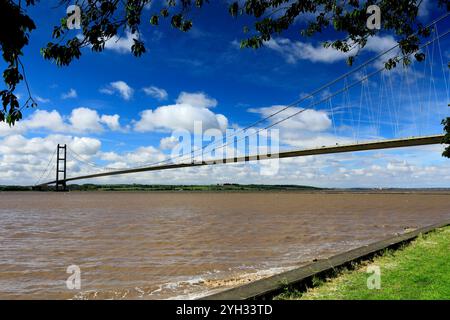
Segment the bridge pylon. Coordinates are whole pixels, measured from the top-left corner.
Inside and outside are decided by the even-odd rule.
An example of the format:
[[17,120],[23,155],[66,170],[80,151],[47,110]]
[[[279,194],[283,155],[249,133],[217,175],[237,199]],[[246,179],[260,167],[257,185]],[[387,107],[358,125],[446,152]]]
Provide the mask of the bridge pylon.
[[[66,178],[66,164],[67,150],[67,146],[66,144],[62,145],[58,144],[57,147],[57,155],[56,174],[56,178],[55,191],[67,191]],[[62,173],[62,178],[61,176]]]

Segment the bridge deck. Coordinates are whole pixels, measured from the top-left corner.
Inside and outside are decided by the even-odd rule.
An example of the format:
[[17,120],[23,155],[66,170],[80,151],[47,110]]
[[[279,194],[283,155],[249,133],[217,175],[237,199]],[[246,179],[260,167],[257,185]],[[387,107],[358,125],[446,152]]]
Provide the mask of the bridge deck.
[[[264,160],[269,159],[286,158],[325,154],[341,153],[348,152],[373,150],[416,146],[438,144],[442,143],[444,135],[429,136],[405,138],[352,144],[299,150],[289,151],[272,154],[265,154],[213,160],[199,162],[175,164],[168,164],[143,167],[119,170],[87,175],[68,178],[63,181],[65,182],[124,174],[163,170],[180,168],[201,166],[243,162]],[[56,183],[56,180],[38,185],[43,186]]]

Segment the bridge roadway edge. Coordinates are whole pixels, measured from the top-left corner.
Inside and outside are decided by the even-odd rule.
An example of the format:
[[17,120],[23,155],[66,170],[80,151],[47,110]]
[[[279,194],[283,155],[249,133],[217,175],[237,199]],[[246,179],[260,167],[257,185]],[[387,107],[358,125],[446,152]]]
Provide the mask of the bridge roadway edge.
[[[340,145],[309,149],[287,151],[270,154],[262,154],[236,157],[196,162],[175,164],[168,164],[145,167],[132,168],[73,177],[61,180],[60,181],[66,183],[71,181],[88,179],[116,175],[151,171],[155,171],[172,169],[201,166],[254,161],[282,158],[298,157],[303,156],[326,154],[341,153],[360,151],[365,151],[381,149],[386,149],[429,145],[442,143],[444,135],[435,135],[431,136],[415,137],[408,138],[384,140],[380,141],[359,143],[344,145]],[[45,186],[56,183],[56,181],[51,181],[35,186],[38,187]]]

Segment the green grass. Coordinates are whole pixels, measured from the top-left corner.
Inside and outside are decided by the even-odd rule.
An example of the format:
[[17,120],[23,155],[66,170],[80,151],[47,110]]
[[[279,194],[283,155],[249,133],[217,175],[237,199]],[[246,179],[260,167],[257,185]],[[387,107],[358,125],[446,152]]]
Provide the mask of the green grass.
[[[410,243],[397,250],[387,250],[379,256],[370,261],[363,262],[357,265],[355,269],[349,270],[341,270],[335,277],[313,281],[313,287],[301,292],[293,288],[288,288],[275,299],[297,299],[314,300],[318,299],[349,300],[358,299],[367,300],[390,299],[388,300],[409,299],[429,300],[434,299],[450,299],[450,227],[445,227],[419,237]],[[381,284],[380,289],[368,289],[367,284],[368,277],[372,275],[366,272],[369,266],[379,266],[381,273]]]

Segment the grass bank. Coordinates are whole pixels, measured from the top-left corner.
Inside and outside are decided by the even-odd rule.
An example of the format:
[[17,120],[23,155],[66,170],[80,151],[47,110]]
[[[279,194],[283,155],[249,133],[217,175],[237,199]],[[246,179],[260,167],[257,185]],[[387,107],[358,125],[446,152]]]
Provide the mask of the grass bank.
[[[387,250],[370,261],[365,261],[353,266],[351,270],[345,269],[338,271],[336,275],[327,279],[313,279],[313,285],[304,292],[288,287],[275,299],[299,299],[303,300],[324,299],[341,299],[345,300],[360,299],[425,299],[450,299],[450,226],[436,230],[425,235],[421,235],[416,239],[397,250]],[[368,273],[369,269],[373,270],[374,267],[379,267],[380,273],[380,288],[368,289],[368,279],[373,279],[373,273]]]

